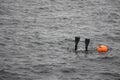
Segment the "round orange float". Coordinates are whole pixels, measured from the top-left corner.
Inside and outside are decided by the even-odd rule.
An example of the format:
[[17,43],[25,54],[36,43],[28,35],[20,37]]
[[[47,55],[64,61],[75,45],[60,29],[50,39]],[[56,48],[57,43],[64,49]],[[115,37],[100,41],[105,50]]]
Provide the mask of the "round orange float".
[[100,43],[97,49],[98,52],[100,53],[104,53],[108,52],[108,46],[101,44]]

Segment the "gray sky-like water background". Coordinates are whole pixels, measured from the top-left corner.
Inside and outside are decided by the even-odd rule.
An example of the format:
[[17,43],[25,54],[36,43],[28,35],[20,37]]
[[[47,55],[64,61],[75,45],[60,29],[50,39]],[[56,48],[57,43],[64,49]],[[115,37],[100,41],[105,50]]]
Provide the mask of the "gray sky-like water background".
[[[0,0],[0,80],[120,80],[120,22],[120,0]],[[80,37],[82,42],[85,38],[91,38],[91,44],[88,49],[96,49],[98,44],[105,44],[109,46],[112,50],[107,53],[111,57],[106,59],[100,57],[97,51],[90,54],[86,57],[84,57],[84,53],[80,52],[76,55],[73,50],[74,50],[74,40],[75,36],[80,36]],[[80,42],[79,45],[79,49],[84,49],[84,43]]]

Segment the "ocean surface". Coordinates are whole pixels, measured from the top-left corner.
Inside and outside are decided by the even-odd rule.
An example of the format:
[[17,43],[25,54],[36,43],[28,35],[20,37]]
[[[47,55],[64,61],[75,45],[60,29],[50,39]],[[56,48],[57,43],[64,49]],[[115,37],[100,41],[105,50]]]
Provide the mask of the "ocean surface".
[[[0,80],[120,80],[120,0],[0,0]],[[79,51],[78,54],[75,54],[74,49],[75,41],[74,43],[75,36],[80,36],[80,42],[78,46],[79,50],[84,50],[84,38],[90,38],[91,40],[89,47],[90,51],[86,58],[84,52]],[[111,50],[107,53],[109,56],[108,58],[104,58],[96,51],[98,44],[103,44],[107,45]]]

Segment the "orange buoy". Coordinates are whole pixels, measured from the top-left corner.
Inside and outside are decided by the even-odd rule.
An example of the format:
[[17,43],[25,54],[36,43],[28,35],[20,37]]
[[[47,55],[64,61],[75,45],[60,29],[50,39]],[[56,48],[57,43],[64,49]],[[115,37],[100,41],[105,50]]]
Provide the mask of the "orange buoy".
[[104,53],[108,52],[108,46],[101,44],[100,44],[97,49],[98,52],[100,53]]

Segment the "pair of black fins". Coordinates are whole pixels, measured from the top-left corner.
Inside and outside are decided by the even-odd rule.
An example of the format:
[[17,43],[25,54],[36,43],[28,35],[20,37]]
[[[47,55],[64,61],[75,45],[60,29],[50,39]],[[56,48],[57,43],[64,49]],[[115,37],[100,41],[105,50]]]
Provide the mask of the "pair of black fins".
[[[78,48],[78,44],[80,40],[80,37],[75,37],[75,50],[76,52]],[[87,39],[86,37],[85,42],[85,51],[88,51],[88,47],[90,42],[90,39]]]

